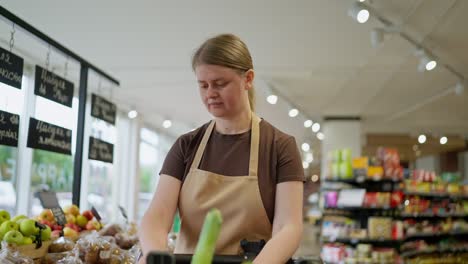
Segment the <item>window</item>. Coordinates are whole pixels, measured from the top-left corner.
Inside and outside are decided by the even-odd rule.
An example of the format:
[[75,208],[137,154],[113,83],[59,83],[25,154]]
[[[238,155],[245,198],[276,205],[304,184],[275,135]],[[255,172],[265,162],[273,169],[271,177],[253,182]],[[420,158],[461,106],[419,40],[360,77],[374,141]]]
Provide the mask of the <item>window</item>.
[[[16,211],[16,196],[17,172],[16,167],[18,155],[18,149],[15,147],[0,145],[0,209],[7,210],[12,216]],[[24,93],[22,90],[0,83],[0,110],[16,114],[22,114]],[[26,82],[24,76],[23,81],[23,86]]]

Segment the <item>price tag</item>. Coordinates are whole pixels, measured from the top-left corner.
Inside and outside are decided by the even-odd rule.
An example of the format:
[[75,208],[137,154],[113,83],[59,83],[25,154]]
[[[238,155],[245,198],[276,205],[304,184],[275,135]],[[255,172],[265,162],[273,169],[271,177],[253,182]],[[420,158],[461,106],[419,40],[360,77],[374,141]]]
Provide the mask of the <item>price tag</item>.
[[37,193],[37,197],[38,197],[43,207],[47,209],[51,209],[52,212],[56,220],[59,225],[64,226],[67,222],[65,215],[61,207],[60,206],[55,192],[49,191],[43,191]]
[[124,207],[123,209],[123,207],[119,205],[119,208],[122,215],[127,222],[128,222],[128,216],[126,211]]
[[96,219],[100,222],[102,218],[95,208],[96,207],[92,206],[91,211]]

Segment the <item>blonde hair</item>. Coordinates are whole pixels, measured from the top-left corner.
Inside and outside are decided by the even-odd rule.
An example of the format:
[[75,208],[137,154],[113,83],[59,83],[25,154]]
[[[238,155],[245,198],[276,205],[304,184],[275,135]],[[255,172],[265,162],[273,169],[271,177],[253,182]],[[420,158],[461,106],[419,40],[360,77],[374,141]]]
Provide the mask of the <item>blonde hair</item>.
[[[198,65],[205,64],[217,65],[233,69],[242,74],[251,69],[253,69],[253,62],[249,51],[245,43],[238,37],[232,34],[221,34],[206,40],[195,52],[192,58],[192,69],[194,70]],[[255,92],[253,87],[248,90],[248,97],[251,110],[254,111],[255,99]]]

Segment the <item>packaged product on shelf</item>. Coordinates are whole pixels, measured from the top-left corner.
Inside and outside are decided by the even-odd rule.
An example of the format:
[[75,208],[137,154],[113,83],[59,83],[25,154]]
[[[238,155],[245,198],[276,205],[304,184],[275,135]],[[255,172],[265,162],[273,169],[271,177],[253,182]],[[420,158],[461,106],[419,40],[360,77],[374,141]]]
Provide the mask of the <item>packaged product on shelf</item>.
[[369,158],[367,157],[359,157],[353,159],[352,162],[353,173],[358,177],[362,176],[366,177],[367,175],[367,171],[369,164]]
[[383,239],[391,239],[392,233],[392,218],[384,217],[369,217],[368,222],[368,230],[369,238],[376,239],[382,238]]
[[50,244],[48,252],[51,253],[60,253],[68,251],[70,251],[75,247],[75,243],[70,239],[65,237],[61,237],[55,240]]
[[381,180],[384,176],[384,171],[383,167],[379,166],[369,166],[367,172],[367,177],[374,180]]

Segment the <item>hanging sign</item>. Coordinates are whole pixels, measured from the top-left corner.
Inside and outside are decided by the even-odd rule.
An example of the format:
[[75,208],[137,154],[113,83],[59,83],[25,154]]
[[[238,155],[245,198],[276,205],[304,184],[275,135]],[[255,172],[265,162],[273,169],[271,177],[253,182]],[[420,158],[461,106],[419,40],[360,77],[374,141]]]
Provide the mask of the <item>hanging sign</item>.
[[105,121],[113,125],[115,125],[116,113],[116,105],[113,103],[97,95],[93,94],[92,95],[92,105],[91,114],[92,116]]
[[1,82],[16,88],[21,89],[22,80],[23,72],[23,65],[24,63],[22,58],[0,47],[0,82]]
[[16,147],[18,146],[19,121],[20,117],[18,115],[3,111],[0,110],[0,145],[4,145]]
[[35,88],[34,92],[35,94],[64,105],[70,107],[72,106],[72,101],[74,93],[74,84],[66,79],[62,78],[55,74],[41,67],[36,65],[35,76]]
[[113,144],[108,143],[99,139],[92,137],[90,137],[89,142],[89,149],[88,158],[93,160],[97,160],[109,163],[113,163]]
[[32,118],[30,119],[28,134],[27,147],[60,153],[64,154],[71,155],[72,131],[68,129],[64,128]]

